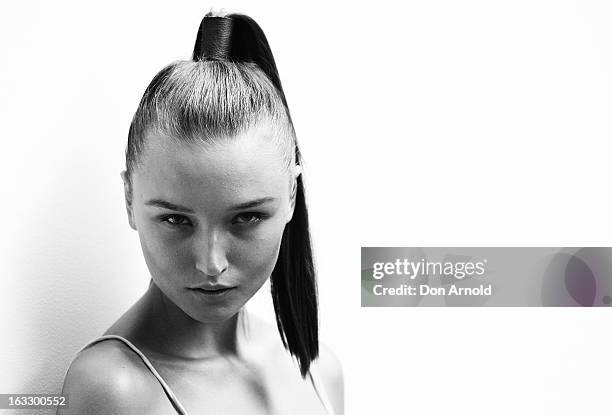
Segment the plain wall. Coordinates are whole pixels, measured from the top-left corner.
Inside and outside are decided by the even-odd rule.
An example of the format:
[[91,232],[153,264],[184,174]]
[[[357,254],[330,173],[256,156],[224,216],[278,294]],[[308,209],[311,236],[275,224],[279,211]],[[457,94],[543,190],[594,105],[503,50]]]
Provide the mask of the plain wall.
[[[59,393],[66,368],[77,351],[116,320],[146,289],[149,279],[136,232],[128,226],[120,177],[129,124],[143,91],[157,71],[175,59],[189,59],[201,17],[212,7],[248,14],[262,25],[274,53],[305,159],[305,177],[319,279],[322,339],[340,356],[345,373],[346,413],[429,414],[599,413],[608,408],[611,339],[611,309],[445,308],[360,308],[360,246],[611,246],[610,140],[612,131],[612,7],[607,1],[466,1],[382,2],[144,2],[20,2],[0,5],[1,218],[1,300],[0,393]],[[272,319],[267,284],[248,307]]]

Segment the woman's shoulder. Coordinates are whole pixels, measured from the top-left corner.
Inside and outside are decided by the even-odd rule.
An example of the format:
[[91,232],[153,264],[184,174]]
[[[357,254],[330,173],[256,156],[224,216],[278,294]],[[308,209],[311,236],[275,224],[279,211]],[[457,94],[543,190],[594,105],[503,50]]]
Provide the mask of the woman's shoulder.
[[[319,341],[319,353],[318,358],[311,362],[311,365],[319,375],[336,414],[342,414],[344,404],[344,378],[342,365],[336,353],[325,343]],[[260,333],[266,333],[261,338],[266,345],[265,349],[267,358],[266,361],[279,362],[279,356],[282,355],[286,356],[289,363],[288,353],[284,348],[280,339],[280,335],[276,326],[262,319],[254,318],[255,326]],[[293,362],[289,370],[296,370]]]
[[331,383],[341,383],[343,379],[343,372],[342,365],[336,353],[328,346],[324,343],[320,342],[319,355],[317,359],[312,363],[318,366],[317,367],[321,376],[327,379]]
[[154,378],[137,355],[129,350],[118,341],[110,341],[106,340],[90,345],[78,353],[71,363],[66,373],[62,392],[68,399],[68,408],[58,411],[57,414],[87,413],[92,414],[123,413],[142,412],[155,403],[155,396],[156,388],[160,387]]
[[319,373],[324,386],[336,414],[344,414],[344,376],[341,362],[335,352],[328,346],[320,341],[319,348],[319,357],[311,363]]

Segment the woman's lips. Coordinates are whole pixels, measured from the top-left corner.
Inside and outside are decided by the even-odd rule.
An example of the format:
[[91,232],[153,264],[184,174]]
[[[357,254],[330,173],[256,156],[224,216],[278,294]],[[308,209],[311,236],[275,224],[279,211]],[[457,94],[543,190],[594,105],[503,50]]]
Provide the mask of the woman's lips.
[[199,292],[206,295],[213,296],[219,296],[224,294],[232,290],[237,287],[230,287],[226,288],[209,289],[197,288],[193,288],[192,290]]

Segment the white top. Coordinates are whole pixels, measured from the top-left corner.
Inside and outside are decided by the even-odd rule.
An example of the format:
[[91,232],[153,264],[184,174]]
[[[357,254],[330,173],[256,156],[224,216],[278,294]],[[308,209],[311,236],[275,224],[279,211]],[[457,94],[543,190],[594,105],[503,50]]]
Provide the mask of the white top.
[[[98,342],[109,339],[116,339],[121,341],[138,354],[145,364],[160,383],[165,392],[178,414],[183,415],[188,415],[187,412],[171,389],[154,367],[147,357],[133,344],[130,341],[123,337],[118,335],[103,335],[85,345],[81,350],[85,349],[87,347]],[[318,397],[329,415],[335,415],[334,411],[330,403],[322,382],[315,369],[313,374],[313,368],[311,365],[308,375]]]

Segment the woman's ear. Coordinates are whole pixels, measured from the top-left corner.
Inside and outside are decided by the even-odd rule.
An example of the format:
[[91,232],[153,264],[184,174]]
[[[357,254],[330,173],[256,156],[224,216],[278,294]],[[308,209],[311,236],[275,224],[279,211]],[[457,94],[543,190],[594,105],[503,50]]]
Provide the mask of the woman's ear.
[[133,199],[132,186],[129,179],[127,178],[127,174],[125,170],[120,174],[124,184],[124,190],[126,207],[128,218],[129,225],[132,229],[137,230],[135,222],[132,203]]
[[302,170],[300,165],[295,165],[293,171],[293,176],[291,188],[290,193],[289,207],[289,211],[286,223],[290,222],[293,216],[295,208],[297,191],[298,183],[298,178],[300,175]]

